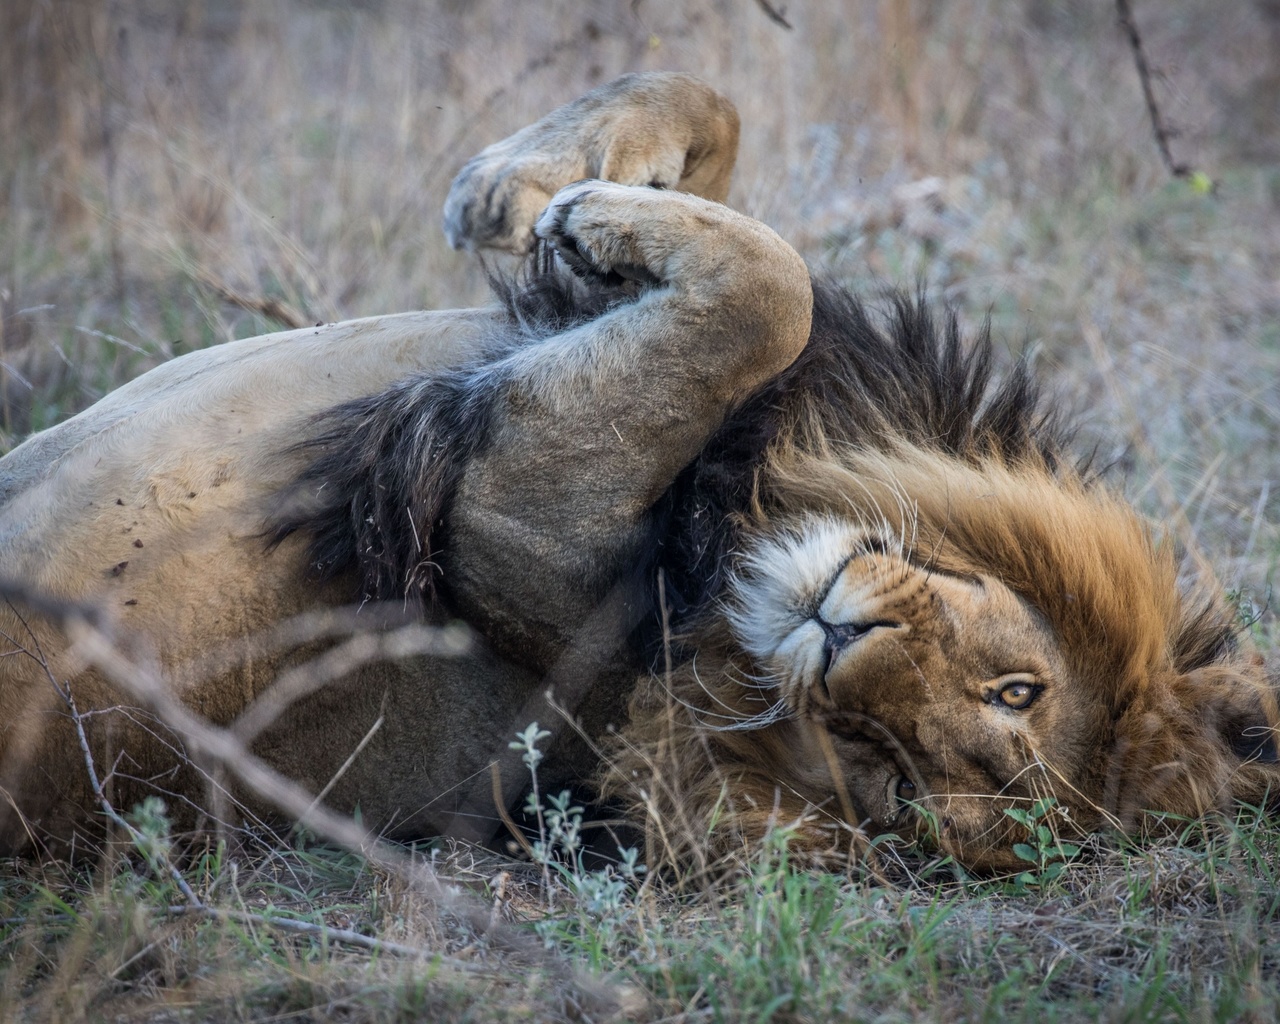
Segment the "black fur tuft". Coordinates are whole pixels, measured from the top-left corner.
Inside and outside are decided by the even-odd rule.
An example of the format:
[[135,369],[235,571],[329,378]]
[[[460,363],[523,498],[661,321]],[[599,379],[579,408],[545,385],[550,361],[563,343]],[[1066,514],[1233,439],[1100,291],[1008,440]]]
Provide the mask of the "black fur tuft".
[[438,608],[442,600],[438,557],[445,543],[446,513],[467,464],[486,447],[493,404],[506,388],[503,357],[520,346],[570,329],[631,298],[627,289],[590,287],[549,271],[546,253],[516,278],[490,276],[491,285],[513,319],[507,336],[496,338],[487,357],[466,368],[415,374],[374,395],[339,405],[318,417],[319,434],[297,446],[311,462],[285,495],[267,530],[273,546],[297,531],[310,535],[308,558],[318,582],[355,571],[363,600],[404,601],[425,612]]
[[273,544],[300,530],[310,534],[309,560],[318,580],[330,579],[355,568],[364,600],[402,600],[431,609],[439,603],[437,556],[445,511],[466,465],[485,445],[490,411],[497,389],[493,371],[481,368],[411,376],[378,394],[340,405],[320,417],[321,434],[298,447],[313,459],[288,494],[270,530]]
[[541,240],[538,248],[515,277],[489,270],[488,281],[495,295],[505,307],[525,339],[537,340],[567,331],[637,297],[641,287],[620,278],[610,282],[598,278],[586,281],[556,271],[556,257],[549,243]]

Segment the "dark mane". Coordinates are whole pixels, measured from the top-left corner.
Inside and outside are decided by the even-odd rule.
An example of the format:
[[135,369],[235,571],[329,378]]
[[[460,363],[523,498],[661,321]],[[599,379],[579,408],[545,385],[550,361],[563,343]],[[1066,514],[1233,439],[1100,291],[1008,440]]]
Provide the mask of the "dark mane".
[[1026,357],[1016,359],[996,380],[994,346],[986,323],[972,340],[963,339],[955,312],[945,311],[939,324],[923,294],[891,293],[880,316],[838,284],[815,279],[811,339],[797,360],[768,386],[734,412],[668,492],[665,524],[655,567],[663,570],[667,600],[677,619],[700,611],[719,594],[738,546],[737,515],[746,511],[771,444],[814,445],[813,426],[820,428],[821,443],[877,448],[900,441],[974,462],[990,457],[1013,464],[1031,458],[1055,468],[1064,457],[1071,435],[1069,424],[1044,407],[1041,391]]
[[[667,602],[677,624],[718,596],[739,541],[735,524],[751,503],[760,469],[772,444],[803,444],[816,424],[825,443],[877,447],[896,440],[973,461],[993,457],[1009,463],[1031,458],[1055,466],[1069,438],[1064,424],[1042,408],[1040,390],[1025,359],[1015,360],[996,381],[992,341],[986,325],[966,344],[951,311],[938,322],[922,295],[894,294],[879,318],[839,285],[816,279],[811,339],[795,363],[729,417],[654,509],[651,579],[662,569]],[[436,559],[447,546],[448,509],[466,466],[486,445],[493,403],[505,386],[506,354],[587,321],[633,296],[626,290],[587,284],[549,270],[544,260],[534,260],[518,277],[492,278],[493,289],[510,314],[511,327],[482,359],[468,367],[411,376],[374,395],[336,407],[319,417],[320,434],[298,446],[312,461],[283,499],[269,530],[274,543],[299,530],[310,535],[309,560],[321,579],[355,571],[363,599],[409,601],[431,611],[445,598]]]

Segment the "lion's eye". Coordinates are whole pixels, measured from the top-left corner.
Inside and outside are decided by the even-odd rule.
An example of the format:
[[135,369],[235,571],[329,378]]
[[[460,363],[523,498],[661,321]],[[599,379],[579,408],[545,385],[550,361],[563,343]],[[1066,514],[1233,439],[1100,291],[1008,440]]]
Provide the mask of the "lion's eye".
[[997,693],[998,700],[1006,707],[1016,710],[1023,710],[1030,706],[1038,696],[1041,691],[1042,687],[1032,682],[1021,680],[1007,683]]

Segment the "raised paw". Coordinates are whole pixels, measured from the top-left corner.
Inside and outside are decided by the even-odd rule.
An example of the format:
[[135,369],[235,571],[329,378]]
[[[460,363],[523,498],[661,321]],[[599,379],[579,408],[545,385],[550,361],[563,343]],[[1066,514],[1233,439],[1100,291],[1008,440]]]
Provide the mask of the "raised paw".
[[535,226],[537,236],[547,241],[570,269],[580,276],[616,283],[622,280],[651,284],[667,280],[667,258],[687,240],[690,226],[689,204],[702,202],[687,196],[645,187],[630,186],[588,179],[566,187],[557,193]]
[[472,251],[487,247],[520,254],[530,251],[534,242],[533,225],[559,186],[564,183],[564,169],[538,157],[518,157],[500,145],[487,149],[465,165],[452,184],[444,206],[444,231],[451,248]]
[[[444,231],[452,248],[472,251],[485,248],[520,254],[530,251],[535,241],[535,224],[557,191],[573,182],[603,173],[591,163],[577,158],[571,151],[551,157],[541,151],[527,152],[520,135],[485,150],[466,165],[453,182],[444,207]],[[668,167],[653,166],[657,160],[635,161],[628,168],[628,184],[668,187],[678,183],[684,153],[672,151],[666,154]],[[621,174],[616,170],[610,180]]]
[[444,231],[454,249],[498,249],[520,254],[530,251],[534,241],[534,226],[549,200],[561,187],[581,179],[598,178],[630,185],[659,185],[723,202],[727,195],[738,143],[738,118],[731,103],[702,82],[683,74],[656,72],[624,76],[559,109],[517,133],[490,146],[466,164],[452,183],[444,208]]

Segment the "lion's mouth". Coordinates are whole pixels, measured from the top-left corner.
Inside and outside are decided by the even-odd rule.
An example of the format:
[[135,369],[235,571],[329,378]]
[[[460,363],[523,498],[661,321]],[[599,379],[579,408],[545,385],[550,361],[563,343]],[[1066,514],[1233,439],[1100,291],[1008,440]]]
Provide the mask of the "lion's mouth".
[[[855,747],[855,751],[846,750],[846,755],[855,759],[861,767],[862,780],[861,804],[872,810],[871,819],[881,829],[901,826],[914,819],[916,805],[923,794],[910,774],[903,770],[893,752],[900,747],[881,725],[863,714],[832,712],[820,716],[822,726],[834,737]],[[877,778],[879,782],[868,782],[867,776]]]

